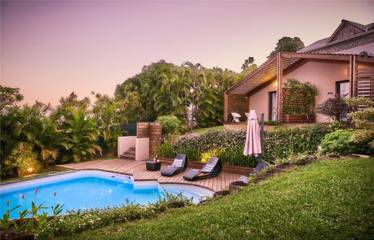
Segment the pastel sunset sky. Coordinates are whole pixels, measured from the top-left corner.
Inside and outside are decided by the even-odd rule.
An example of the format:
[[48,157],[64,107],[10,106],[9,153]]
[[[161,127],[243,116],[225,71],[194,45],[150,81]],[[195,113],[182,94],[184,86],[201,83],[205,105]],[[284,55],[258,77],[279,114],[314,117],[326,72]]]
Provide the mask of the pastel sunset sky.
[[25,97],[25,102],[32,103],[37,100],[47,103],[57,104],[60,97],[65,96],[74,91],[81,97],[90,95],[92,91],[113,95],[116,84],[122,83],[126,79],[141,71],[143,66],[162,59],[178,65],[187,60],[200,63],[207,67],[217,66],[239,71],[244,59],[250,56],[254,57],[257,64],[261,64],[274,47],[278,39],[284,36],[299,36],[306,45],[330,35],[335,29],[343,18],[365,24],[374,22],[374,1],[345,0],[296,1],[277,0],[271,1],[207,1],[180,0],[156,1],[90,1],[1,1],[1,84],[20,88]]

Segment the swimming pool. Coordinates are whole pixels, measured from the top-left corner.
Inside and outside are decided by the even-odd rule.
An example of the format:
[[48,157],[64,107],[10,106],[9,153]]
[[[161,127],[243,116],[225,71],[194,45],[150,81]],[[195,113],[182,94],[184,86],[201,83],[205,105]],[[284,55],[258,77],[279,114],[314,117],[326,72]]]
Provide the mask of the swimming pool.
[[188,198],[192,198],[194,203],[198,203],[204,198],[213,196],[213,192],[207,189],[190,185],[176,184],[160,184],[156,181],[145,181],[139,182],[134,180],[132,176],[101,171],[91,170],[84,170],[45,177],[37,179],[15,183],[0,185],[0,219],[6,210],[14,207],[19,206],[16,211],[11,212],[11,219],[18,218],[18,210],[30,209],[32,200],[37,204],[42,204],[48,207],[45,211],[51,215],[51,207],[59,204],[63,204],[63,214],[70,210],[86,210],[96,208],[114,207],[132,203],[144,205],[151,204],[164,197],[166,192],[173,194],[181,194]]

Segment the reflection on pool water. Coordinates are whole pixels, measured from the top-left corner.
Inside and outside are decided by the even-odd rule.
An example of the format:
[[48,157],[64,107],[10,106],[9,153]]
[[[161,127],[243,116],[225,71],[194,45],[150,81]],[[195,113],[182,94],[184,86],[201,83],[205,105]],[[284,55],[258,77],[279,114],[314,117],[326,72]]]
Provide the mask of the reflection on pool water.
[[37,204],[42,204],[48,207],[45,211],[51,215],[51,207],[59,204],[63,204],[63,213],[70,210],[84,210],[98,208],[114,207],[131,203],[145,205],[155,202],[164,197],[166,192],[173,194],[181,194],[188,198],[192,198],[193,202],[197,203],[204,198],[213,196],[213,192],[204,188],[189,185],[177,184],[160,184],[155,181],[149,181],[135,182],[131,176],[100,171],[88,170],[80,171],[56,175],[22,182],[7,184],[0,186],[0,218],[9,209],[19,206],[16,210],[11,212],[11,219],[18,218],[18,211],[26,209],[30,209],[32,200]]

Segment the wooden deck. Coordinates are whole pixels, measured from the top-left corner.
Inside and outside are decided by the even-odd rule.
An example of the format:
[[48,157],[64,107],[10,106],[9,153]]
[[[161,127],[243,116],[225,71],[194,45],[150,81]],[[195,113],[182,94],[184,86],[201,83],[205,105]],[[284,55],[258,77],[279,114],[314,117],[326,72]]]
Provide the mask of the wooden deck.
[[172,177],[165,177],[161,176],[160,171],[151,172],[146,170],[145,165],[145,161],[140,161],[117,159],[111,160],[96,160],[79,163],[75,163],[59,165],[57,166],[69,169],[78,170],[91,169],[108,171],[121,173],[131,175],[133,176],[135,180],[156,180],[160,183],[175,183],[190,184],[198,186],[207,188],[215,192],[219,192],[228,189],[230,183],[238,179],[239,174],[225,172],[221,172],[219,176],[207,179],[191,182],[183,179],[183,173],[181,173]]

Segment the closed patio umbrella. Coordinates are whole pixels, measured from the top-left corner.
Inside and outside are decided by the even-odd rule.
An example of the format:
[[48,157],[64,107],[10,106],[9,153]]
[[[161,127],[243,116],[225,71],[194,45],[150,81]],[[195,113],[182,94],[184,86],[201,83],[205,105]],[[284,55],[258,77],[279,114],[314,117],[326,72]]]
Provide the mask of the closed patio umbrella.
[[255,111],[256,110],[252,110],[247,114],[246,114],[248,119],[247,122],[247,128],[245,146],[244,151],[244,155],[247,156],[253,155],[257,156],[262,153],[261,144],[260,128],[259,125],[257,115]]

